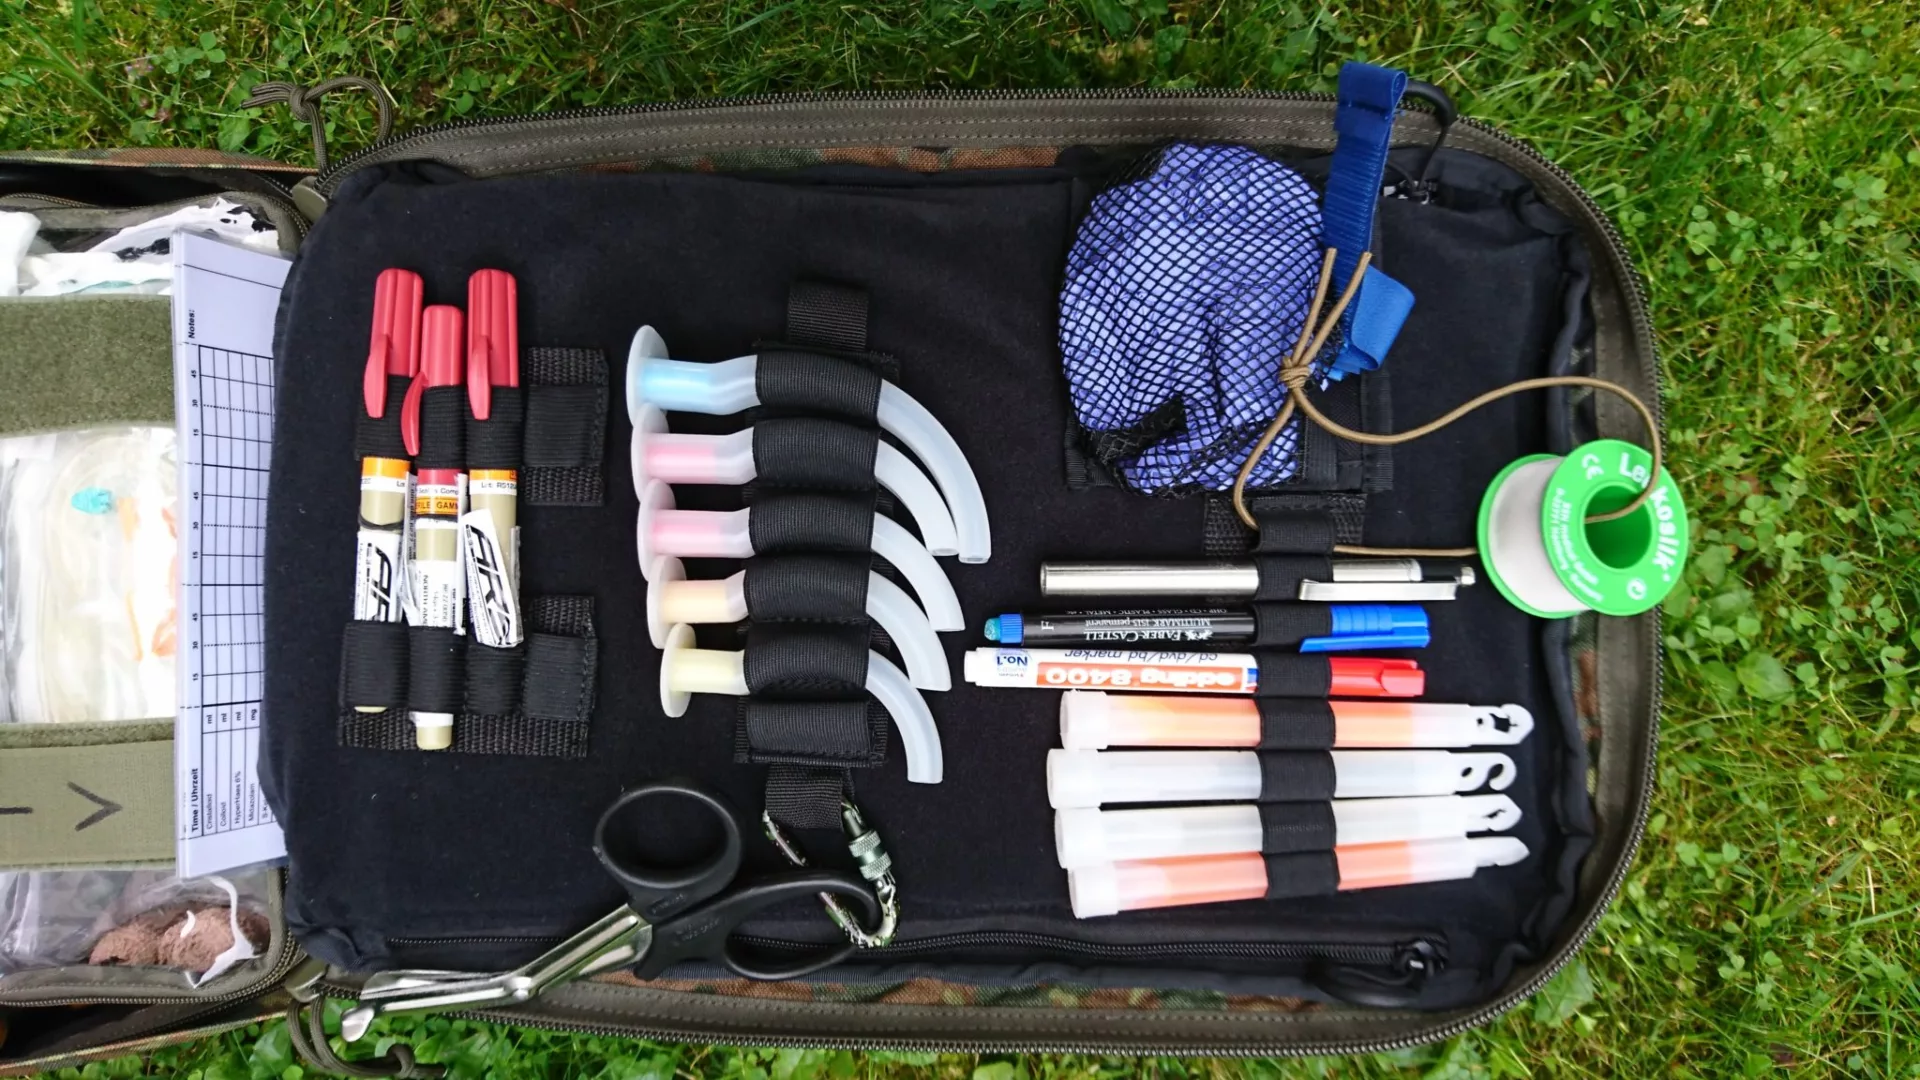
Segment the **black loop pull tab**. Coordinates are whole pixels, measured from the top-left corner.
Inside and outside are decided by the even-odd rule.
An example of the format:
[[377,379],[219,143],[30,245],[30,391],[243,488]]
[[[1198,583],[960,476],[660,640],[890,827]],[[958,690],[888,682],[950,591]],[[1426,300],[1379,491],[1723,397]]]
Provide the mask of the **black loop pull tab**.
[[383,142],[391,137],[395,116],[393,101],[389,92],[378,82],[364,77],[347,75],[334,78],[306,87],[290,82],[272,81],[256,84],[248,98],[241,103],[243,108],[261,107],[278,103],[286,104],[294,118],[308,125],[312,133],[316,170],[324,170],[328,163],[324,120],[319,100],[332,91],[351,88],[363,90],[373,95],[378,113],[376,141]]

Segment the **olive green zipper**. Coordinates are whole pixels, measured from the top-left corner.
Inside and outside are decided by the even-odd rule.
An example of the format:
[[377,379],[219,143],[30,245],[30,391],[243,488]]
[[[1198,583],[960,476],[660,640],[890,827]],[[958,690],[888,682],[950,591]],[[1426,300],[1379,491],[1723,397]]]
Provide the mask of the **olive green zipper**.
[[[479,140],[512,127],[516,136],[536,127],[592,121],[618,125],[648,117],[704,111],[729,114],[728,141],[737,144],[750,139],[770,149],[796,149],[792,130],[770,115],[760,129],[743,112],[841,104],[965,106],[999,102],[1100,104],[1113,101],[1190,102],[1211,104],[1291,102],[1333,104],[1333,95],[1295,92],[1128,91],[976,91],[931,93],[784,94],[561,111],[537,116],[466,120],[420,129],[340,159],[295,187],[295,200],[317,213],[353,172],[381,163],[435,157],[434,149]],[[1005,1050],[1011,1042],[1034,1052],[1185,1054],[1240,1056],[1355,1054],[1399,1050],[1454,1036],[1486,1024],[1540,990],[1577,955],[1620,890],[1645,831],[1655,774],[1661,689],[1662,648],[1657,631],[1650,634],[1648,661],[1654,678],[1641,785],[1625,848],[1601,890],[1600,900],[1549,965],[1512,990],[1454,1019],[1426,1026],[1410,1013],[1408,1033],[1383,1038],[1212,1043],[1199,1039],[1159,1045],[1122,1044],[1093,1040],[955,1042],[900,1036],[862,1036],[861,1047],[960,1053]],[[1576,201],[1587,224],[1603,239],[1628,295],[1634,342],[1646,362],[1655,419],[1661,419],[1662,374],[1644,283],[1620,233],[1602,209],[1568,172],[1544,158],[1527,143],[1482,122],[1462,117],[1448,131],[1482,137],[1511,152],[1519,165],[1562,186]],[[632,1024],[586,1024],[543,1015],[538,1001],[514,1010],[487,1010],[462,1016],[601,1035],[696,1041],[711,1036],[711,1031]],[[803,1036],[754,1036],[755,1045],[804,1048],[844,1045],[845,1039]],[[1018,132],[1026,145],[1046,143],[1049,133],[1035,125]],[[819,1018],[830,1023],[836,1009],[860,1010],[860,1005],[822,1006]],[[522,171],[543,171],[571,166],[533,164]],[[328,992],[350,997],[352,988],[328,986]],[[884,144],[907,144],[896,137],[876,140]],[[1062,145],[1074,143],[1076,135],[1055,140]],[[716,1012],[724,1012],[724,998],[717,998]],[[1084,123],[1095,118],[1059,118]]]

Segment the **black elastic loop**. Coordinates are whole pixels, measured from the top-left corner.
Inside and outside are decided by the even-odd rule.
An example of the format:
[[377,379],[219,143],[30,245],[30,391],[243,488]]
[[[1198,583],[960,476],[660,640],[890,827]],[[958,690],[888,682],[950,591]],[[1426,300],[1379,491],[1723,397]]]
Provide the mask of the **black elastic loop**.
[[749,619],[760,620],[824,621],[864,621],[872,562],[871,555],[828,555],[790,554],[758,557],[745,562],[743,587]]
[[465,696],[464,674],[465,638],[450,629],[411,625],[408,629],[409,667],[407,706],[415,712],[459,714],[462,710]]
[[748,629],[743,672],[750,694],[813,699],[846,698],[864,693],[868,664],[868,635],[865,627],[838,627],[775,623],[754,623]]
[[823,413],[869,424],[875,421],[882,383],[879,373],[854,361],[815,353],[779,350],[759,352],[757,362],[756,387],[761,407],[801,413]]
[[1303,507],[1264,509],[1256,505],[1249,509],[1259,523],[1253,550],[1259,554],[1330,554],[1338,541],[1332,515],[1324,508],[1311,509]]
[[1304,580],[1331,581],[1331,560],[1322,556],[1304,555],[1264,555],[1255,559],[1259,572],[1259,580],[1255,600],[1299,600],[1299,584]]
[[763,418],[752,429],[752,442],[757,482],[768,486],[858,491],[871,490],[875,485],[875,466],[879,440],[878,429],[811,417]]
[[1337,891],[1340,879],[1336,855],[1330,850],[1298,853],[1268,855],[1265,859],[1267,878],[1266,899],[1272,900],[1327,895]]
[[1329,751],[1303,751],[1299,752],[1272,752],[1259,754],[1262,783],[1259,802],[1313,802],[1333,799],[1336,787],[1336,769]]
[[485,715],[500,715],[512,713],[520,709],[526,657],[526,642],[510,648],[494,648],[470,640],[466,660],[466,697],[464,713]]
[[1331,851],[1338,843],[1338,829],[1330,802],[1263,804],[1258,807],[1262,832],[1262,852],[1268,854],[1285,854],[1307,851]]
[[406,376],[391,376],[387,377],[386,397],[382,417],[377,419],[367,415],[363,405],[357,406],[353,453],[356,459],[375,457],[404,460],[409,458],[401,433],[400,417],[406,394],[411,382]]
[[590,637],[534,632],[527,635],[524,644],[526,652],[522,685],[522,710],[529,718],[586,721],[594,708],[597,661],[597,641]]
[[762,554],[804,551],[865,552],[871,547],[875,511],[872,495],[805,494],[773,492],[755,498],[747,521],[754,552]]
[[523,464],[523,429],[526,417],[525,391],[518,387],[493,387],[490,392],[489,419],[482,421],[469,415],[466,420],[466,464],[468,469],[518,470]]
[[522,450],[525,465],[519,478],[520,498],[525,505],[599,506],[605,502],[604,458],[609,376],[605,355],[597,349],[535,347],[523,351],[521,381],[527,401]]
[[742,761],[755,764],[805,764],[840,767],[863,767],[873,763],[874,752],[868,700],[810,701],[784,701],[759,698],[742,699],[740,733],[744,751]]
[[1328,658],[1323,655],[1257,651],[1258,677],[1257,696],[1264,698],[1280,697],[1293,698],[1326,698],[1331,690],[1331,665]]
[[528,389],[523,453],[526,466],[537,468],[573,468],[598,466],[604,441],[605,405],[603,389],[593,386],[536,386]]
[[1274,601],[1255,603],[1254,608],[1256,634],[1253,644],[1264,647],[1296,647],[1306,638],[1329,635],[1332,628],[1332,608],[1328,604]]
[[403,623],[350,621],[343,632],[340,698],[342,706],[386,709],[404,705],[408,699],[409,650],[407,628]]
[[428,387],[421,395],[419,445],[420,449],[415,466],[420,469],[464,469],[466,465],[465,443],[466,423],[469,408],[464,386]]
[[1332,704],[1325,700],[1277,698],[1263,698],[1256,701],[1261,721],[1261,730],[1258,748],[1262,750],[1323,750],[1335,747],[1336,730]]

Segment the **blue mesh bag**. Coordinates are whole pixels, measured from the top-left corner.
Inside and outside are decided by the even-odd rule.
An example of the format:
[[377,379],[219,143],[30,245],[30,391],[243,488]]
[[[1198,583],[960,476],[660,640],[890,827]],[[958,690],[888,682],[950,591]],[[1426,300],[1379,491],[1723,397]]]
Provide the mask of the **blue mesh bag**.
[[[1060,342],[1073,405],[1092,457],[1113,469],[1128,486],[1151,495],[1228,489],[1252,445],[1278,410],[1286,392],[1275,373],[1299,334],[1319,274],[1322,226],[1319,194],[1303,177],[1285,165],[1240,146],[1175,144],[1162,150],[1145,177],[1101,192],[1094,200],[1068,258],[1060,310]],[[1297,420],[1265,455],[1249,482],[1255,487],[1286,481],[1297,465]]]

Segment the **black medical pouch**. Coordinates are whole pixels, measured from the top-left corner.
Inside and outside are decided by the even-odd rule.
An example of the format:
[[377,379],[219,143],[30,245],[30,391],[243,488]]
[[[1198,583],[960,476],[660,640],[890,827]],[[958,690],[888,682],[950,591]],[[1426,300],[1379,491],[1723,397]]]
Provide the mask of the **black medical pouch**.
[[[1066,252],[1094,196],[1169,141],[1244,143],[1320,182],[1334,138],[1332,98],[1178,93],[771,99],[488,121],[392,139],[335,164],[294,192],[314,224],[293,265],[279,314],[276,429],[267,538],[264,785],[288,835],[287,925],[310,956],[300,987],[348,999],[368,973],[399,967],[499,971],[523,962],[617,906],[623,896],[590,849],[597,816],[626,787],[677,774],[713,783],[757,815],[780,760],[742,751],[747,716],[736,699],[698,694],[684,717],[663,714],[638,560],[625,373],[635,331],[651,324],[680,359],[711,361],[778,348],[859,357],[935,413],[968,455],[992,516],[993,558],[976,566],[942,558],[969,630],[942,636],[955,686],[927,696],[944,746],[944,782],[914,785],[883,725],[839,754],[852,796],[891,854],[902,911],[896,938],[801,983],[754,984],[714,967],[684,966],[648,983],[615,973],[565,986],[489,1019],[701,1041],[998,1050],[1072,1047],[1110,1053],[1327,1054],[1409,1045],[1481,1025],[1539,989],[1581,947],[1621,884],[1646,819],[1659,699],[1659,615],[1543,621],[1518,612],[1484,581],[1433,605],[1425,701],[1523,705],[1536,720],[1532,737],[1512,748],[1526,861],[1455,882],[1073,918],[1055,851],[1044,761],[1059,741],[1058,693],[965,685],[960,662],[988,615],[1036,608],[1042,560],[1187,560],[1245,555],[1254,541],[1217,497],[1148,498],[1100,481],[1073,423],[1056,340]],[[522,594],[591,602],[573,657],[565,753],[514,740],[435,755],[366,736],[341,692],[355,532],[355,429],[375,276],[390,266],[420,273],[429,303],[463,303],[469,273],[495,267],[517,277],[522,347],[588,351],[607,363],[599,458],[602,500],[522,507]],[[1405,429],[1492,387],[1546,374],[1587,373],[1624,384],[1658,410],[1656,363],[1644,295],[1616,231],[1570,176],[1496,129],[1414,108],[1400,114],[1375,223],[1374,258],[1418,298],[1379,377],[1349,378],[1328,410],[1374,432]],[[1385,454],[1318,437],[1302,445],[1302,482],[1260,492],[1256,504],[1310,556],[1336,542],[1425,547],[1471,545],[1481,492],[1510,460],[1604,436],[1644,439],[1630,411],[1582,395],[1541,392],[1508,398],[1416,444]],[[818,283],[864,299],[863,342],[823,342],[792,300]],[[816,905],[792,905],[749,924],[756,948],[797,951],[841,939]],[[681,508],[732,510],[770,497],[761,486],[676,488]],[[837,832],[802,831],[816,863],[852,866]],[[703,647],[748,648],[757,627],[699,627]],[[673,431],[728,432],[753,419],[673,414]],[[749,836],[749,871],[786,866],[771,845]],[[689,578],[722,578],[739,563],[689,559]]]

